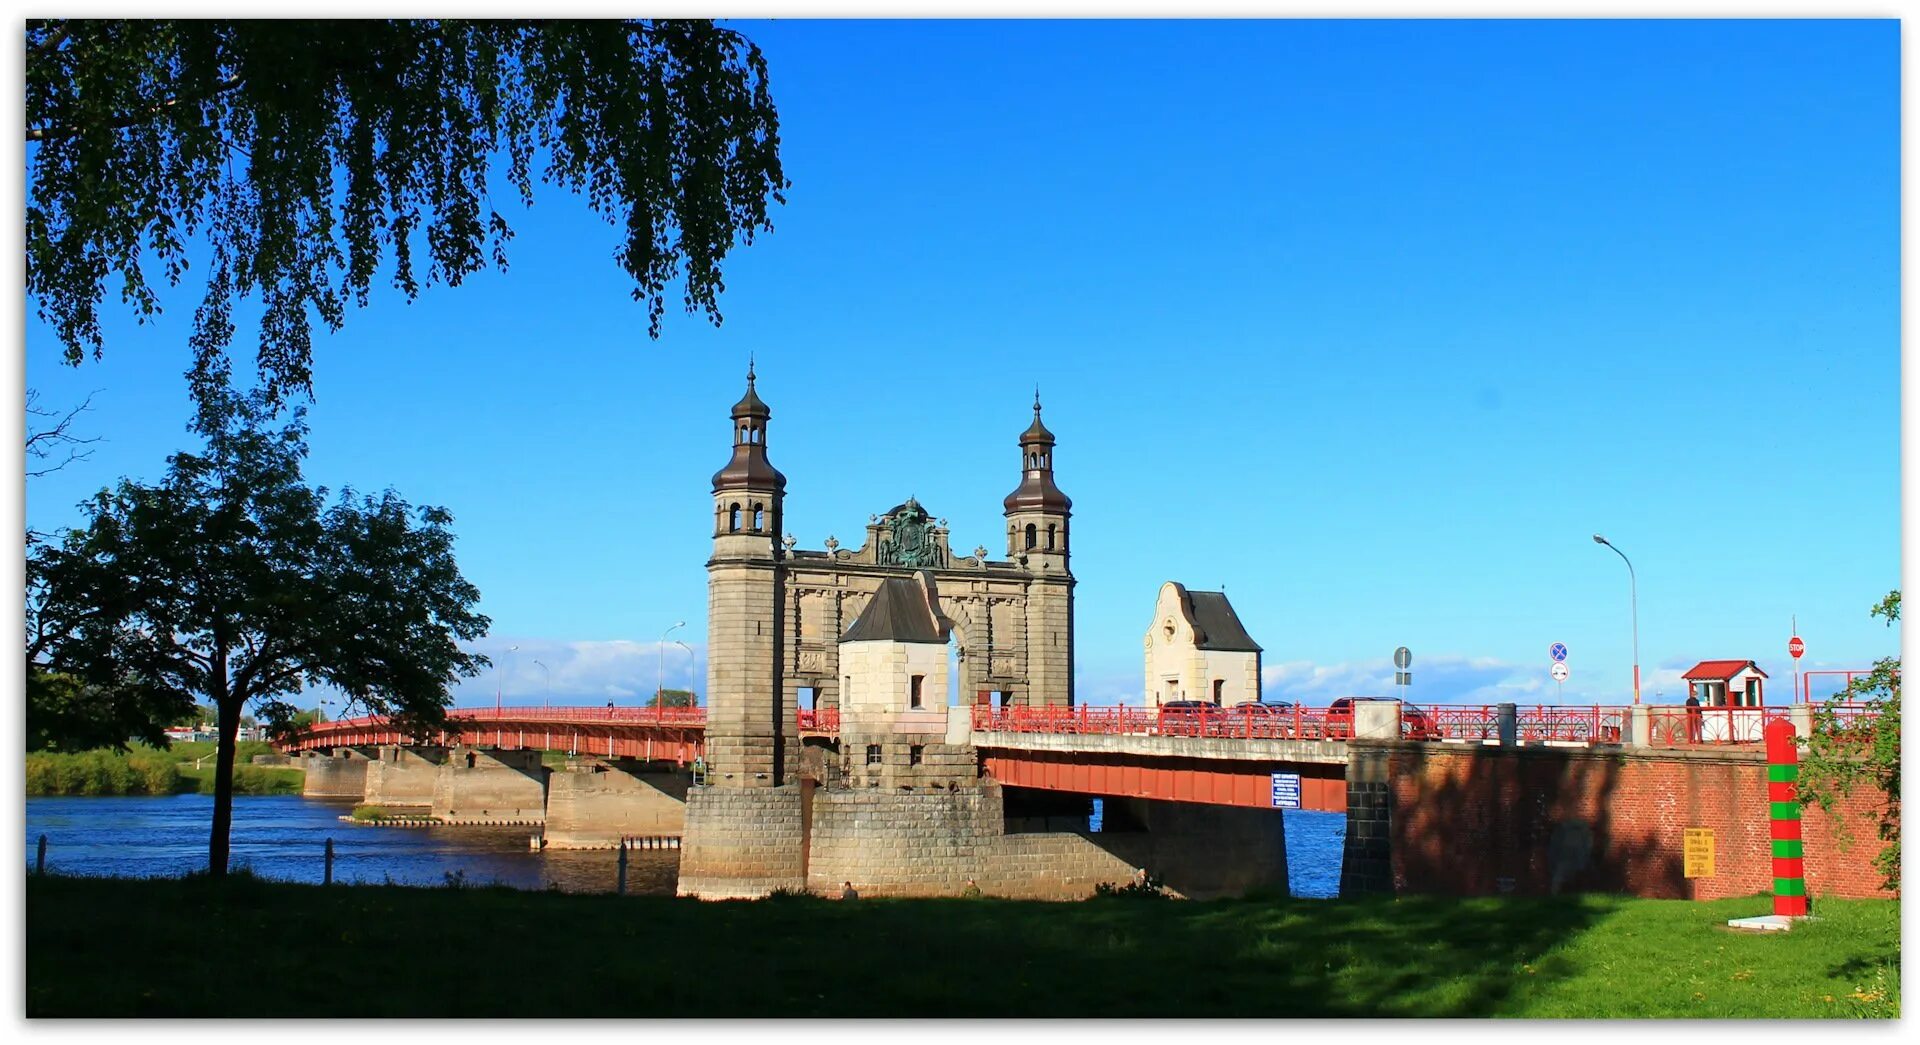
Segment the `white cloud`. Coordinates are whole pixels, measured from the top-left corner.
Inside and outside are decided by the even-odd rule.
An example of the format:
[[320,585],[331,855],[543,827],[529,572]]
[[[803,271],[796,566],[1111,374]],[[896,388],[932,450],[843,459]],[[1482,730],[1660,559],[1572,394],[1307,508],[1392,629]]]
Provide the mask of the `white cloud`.
[[[1494,658],[1441,655],[1424,657],[1413,665],[1413,678],[1405,696],[1413,702],[1450,704],[1539,703],[1554,698],[1547,677],[1537,666],[1521,666]],[[1261,674],[1265,700],[1282,700],[1318,706],[1343,696],[1395,696],[1394,667],[1389,659],[1384,659],[1323,664],[1302,660],[1265,665]]]
[[455,704],[471,706],[493,702],[497,691],[506,704],[523,705],[542,703],[603,705],[610,699],[621,705],[640,704],[653,693],[657,680],[667,688],[705,691],[705,652],[703,644],[628,640],[588,641],[488,637],[469,648],[492,658],[494,665],[475,678],[463,680],[455,689]]

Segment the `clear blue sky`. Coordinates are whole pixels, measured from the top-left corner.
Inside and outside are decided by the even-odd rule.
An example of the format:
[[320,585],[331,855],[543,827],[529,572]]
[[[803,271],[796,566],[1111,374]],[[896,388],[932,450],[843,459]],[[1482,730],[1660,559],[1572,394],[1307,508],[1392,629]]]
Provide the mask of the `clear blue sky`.
[[[723,329],[675,312],[656,343],[611,258],[617,233],[560,191],[512,212],[511,271],[430,290],[412,306],[388,291],[317,345],[310,479],[329,486],[386,487],[454,511],[462,565],[495,623],[484,650],[520,645],[503,682],[510,700],[634,700],[654,686],[658,636],[679,619],[664,676],[703,689],[710,476],[729,456],[727,415],[753,351],[772,418],[769,455],[790,478],[787,525],[804,547],[858,542],[867,517],[912,494],[951,523],[955,547],[995,549],[1036,382],[1058,440],[1058,483],[1075,501],[1079,700],[1140,699],[1140,640],[1162,581],[1226,590],[1266,654],[1269,699],[1386,691],[1394,646],[1413,648],[1416,701],[1548,699],[1547,645],[1571,646],[1567,701],[1624,702],[1631,668],[1626,568],[1589,536],[1602,531],[1635,560],[1646,696],[1676,700],[1678,671],[1703,658],[1756,658],[1786,693],[1788,617],[1797,613],[1811,666],[1863,666],[1899,643],[1866,609],[1899,582],[1899,23],[738,22],[768,53],[792,186],[773,233],[728,259]],[[67,370],[42,325],[28,318],[25,379],[55,404],[101,390],[84,424],[106,439],[91,460],[28,485],[27,522],[43,530],[77,520],[71,504],[119,475],[158,476],[165,453],[186,444],[185,330],[200,288],[183,286],[149,327],[111,313],[106,360]],[[492,701],[492,672],[466,685],[461,702]]]

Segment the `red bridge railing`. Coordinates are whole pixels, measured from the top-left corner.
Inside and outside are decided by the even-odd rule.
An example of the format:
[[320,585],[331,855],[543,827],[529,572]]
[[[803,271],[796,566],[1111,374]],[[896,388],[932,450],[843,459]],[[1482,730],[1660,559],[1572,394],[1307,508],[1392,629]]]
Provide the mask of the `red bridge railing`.
[[840,720],[840,712],[838,708],[826,708],[824,709],[799,709],[798,714],[798,728],[802,734],[825,735],[834,735],[838,733]]

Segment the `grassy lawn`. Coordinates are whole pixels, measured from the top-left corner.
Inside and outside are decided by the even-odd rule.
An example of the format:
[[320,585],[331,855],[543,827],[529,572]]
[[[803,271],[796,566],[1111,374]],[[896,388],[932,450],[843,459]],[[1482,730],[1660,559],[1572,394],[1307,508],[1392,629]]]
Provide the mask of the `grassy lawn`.
[[[1744,935],[1723,929],[1726,918],[1766,912],[1764,898],[1699,903],[1596,897],[1549,899],[1165,902],[1119,899],[1060,904],[983,900],[781,900],[727,903],[518,892],[502,888],[317,887],[253,881],[41,879],[27,882],[26,1003],[27,1016],[756,1016],[1143,1017],[1255,1016],[1892,1017],[1898,1015],[1898,902],[1820,901],[1820,919],[1784,934]],[[129,961],[123,943],[176,932],[196,928],[196,947],[165,962]]]

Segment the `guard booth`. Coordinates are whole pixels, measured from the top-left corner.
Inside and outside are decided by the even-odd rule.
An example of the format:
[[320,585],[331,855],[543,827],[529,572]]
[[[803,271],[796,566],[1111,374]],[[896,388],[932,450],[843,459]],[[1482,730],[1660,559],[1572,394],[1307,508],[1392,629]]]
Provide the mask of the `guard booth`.
[[1700,709],[1699,740],[1707,742],[1760,743],[1763,738],[1764,716],[1764,684],[1768,676],[1751,660],[1707,660],[1697,664],[1682,675],[1690,695],[1698,700]]

